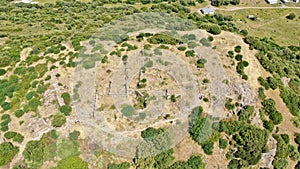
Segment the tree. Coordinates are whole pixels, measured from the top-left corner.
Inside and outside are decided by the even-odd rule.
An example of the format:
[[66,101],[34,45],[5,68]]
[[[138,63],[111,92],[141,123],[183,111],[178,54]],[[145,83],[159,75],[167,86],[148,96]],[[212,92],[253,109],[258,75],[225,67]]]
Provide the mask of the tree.
[[285,17],[288,19],[293,20],[296,16],[294,13],[291,13],[287,16]]
[[238,53],[242,52],[241,51],[241,47],[242,46],[239,45],[235,46],[234,51]]
[[64,114],[65,116],[69,116],[71,111],[72,111],[72,107],[68,105],[64,105],[60,107],[60,112]]
[[130,163],[126,162],[123,162],[119,164],[116,164],[112,163],[114,164],[109,164],[108,169],[129,169],[130,167]]
[[60,127],[66,123],[66,117],[61,113],[56,113],[52,118],[52,119],[51,123],[53,127]]
[[66,92],[62,94],[61,97],[63,98],[64,102],[66,105],[70,105],[71,101],[71,98],[69,93]]
[[71,156],[73,157],[69,157],[65,159],[59,161],[56,168],[54,169],[88,169],[88,164],[87,162],[82,160],[80,157],[76,156]]
[[189,50],[185,52],[185,56],[188,57],[194,57],[195,55],[195,54],[194,50]]
[[19,151],[19,148],[13,145],[12,143],[8,142],[4,142],[0,144],[0,166],[3,166],[11,162],[12,160]]
[[251,126],[238,132],[237,134],[233,135],[233,140],[236,142],[235,146],[237,150],[234,155],[236,158],[240,158],[244,160],[250,165],[254,165],[258,163],[261,158],[263,152],[268,140],[269,134],[267,130],[263,130],[259,128]]
[[274,111],[274,112],[270,114],[269,119],[270,117],[270,121],[271,119],[275,125],[277,125],[281,123],[283,119],[283,118],[280,112],[276,111]]
[[220,138],[219,141],[219,146],[221,149],[225,149],[226,148],[228,144],[227,140]]
[[294,136],[295,134],[295,139],[294,139],[297,144],[300,145],[300,133],[295,133]]
[[221,33],[221,30],[219,26],[217,25],[213,25],[209,26],[208,32],[213,34],[216,35],[217,35]]
[[46,159],[46,155],[47,153],[46,148],[43,142],[42,141],[38,141],[34,140],[35,141],[29,141],[26,145],[24,152],[23,150],[23,155],[25,159],[27,165],[31,168],[39,168],[43,163]]
[[273,77],[269,77],[267,78],[267,82],[268,82],[271,89],[275,90],[278,86],[278,81]]

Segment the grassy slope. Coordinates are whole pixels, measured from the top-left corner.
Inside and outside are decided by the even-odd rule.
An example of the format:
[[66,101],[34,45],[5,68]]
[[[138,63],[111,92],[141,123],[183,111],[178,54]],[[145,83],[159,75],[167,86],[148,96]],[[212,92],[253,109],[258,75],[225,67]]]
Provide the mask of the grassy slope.
[[[260,37],[264,37],[273,38],[278,44],[283,45],[300,45],[300,33],[299,29],[300,25],[300,9],[242,9],[244,10],[228,11],[217,11],[217,13],[221,13],[227,15],[232,15],[236,19],[235,22],[237,26],[241,29],[247,29],[250,35],[252,35]],[[296,18],[293,20],[289,20],[285,18],[291,12],[296,13]],[[254,15],[259,19],[256,21],[252,21],[246,18],[249,15]]]

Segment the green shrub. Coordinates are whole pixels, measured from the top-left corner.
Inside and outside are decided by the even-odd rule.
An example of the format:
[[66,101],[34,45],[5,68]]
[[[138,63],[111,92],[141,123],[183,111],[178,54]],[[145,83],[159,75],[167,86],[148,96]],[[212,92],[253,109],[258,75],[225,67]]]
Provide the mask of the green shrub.
[[211,42],[205,38],[201,38],[203,39],[200,39],[200,43],[204,46],[208,47],[211,46]]
[[213,34],[216,35],[220,34],[221,32],[221,30],[219,26],[217,25],[213,25],[209,26],[209,27],[207,31],[208,31],[208,32]]
[[130,167],[130,163],[126,162],[123,162],[119,164],[109,164],[108,169],[129,169]]
[[233,58],[234,58],[234,52],[232,51],[228,51],[227,54],[228,57]]
[[180,51],[185,51],[186,49],[186,47],[184,46],[179,46],[177,49]]
[[241,51],[241,47],[242,46],[239,45],[235,46],[234,51],[238,53],[242,52]]
[[0,76],[2,76],[6,74],[6,70],[4,69],[0,69]]
[[204,142],[206,143],[202,143],[201,146],[205,154],[210,155],[212,155],[213,154],[214,142]]
[[5,111],[9,110],[10,108],[11,110],[11,104],[7,102],[5,102],[1,104],[2,109]]
[[57,168],[56,166],[55,169],[88,169],[89,167],[88,168],[88,164],[87,162],[82,160],[80,157],[76,156],[71,156],[73,157],[69,157],[65,159],[60,160],[57,164]]
[[236,60],[238,61],[242,61],[243,57],[243,55],[239,54],[238,53],[235,57]]
[[193,50],[189,50],[185,52],[185,56],[188,57],[194,57],[195,55],[195,51]]
[[43,164],[47,157],[46,155],[47,153],[46,147],[44,143],[43,142],[34,140],[35,141],[29,141],[26,145],[25,149],[23,152],[23,157],[25,158],[25,162],[29,168],[38,168]]
[[60,112],[64,114],[65,116],[69,116],[72,110],[72,107],[68,105],[64,105],[59,108]]
[[18,110],[15,112],[15,116],[18,118],[22,117],[24,113],[24,111],[22,110]]
[[296,16],[294,13],[291,13],[287,16],[285,17],[288,19],[293,20]]
[[197,60],[196,65],[197,68],[204,68],[205,64],[207,61],[206,59],[202,58],[201,58]]
[[65,92],[66,93],[62,93],[61,97],[63,98],[64,102],[66,105],[70,105],[71,101],[71,98],[69,93]]
[[9,139],[13,139],[13,141],[15,141],[19,143],[22,143],[24,139],[24,135],[23,137],[21,134],[14,132],[6,132],[4,135],[5,138],[9,140]]
[[0,166],[4,166],[10,163],[18,152],[19,152],[19,148],[13,145],[12,143],[8,142],[2,142],[0,145]]
[[66,118],[64,114],[60,113],[56,113],[52,118],[52,119],[51,123],[53,127],[60,127],[66,123]]
[[69,136],[70,140],[74,140],[73,141],[77,140],[80,135],[80,132],[75,130],[76,131],[72,131],[74,132],[69,133]]
[[76,141],[68,140],[62,140],[62,142],[57,145],[57,152],[59,157],[63,159],[74,156],[76,156],[80,155],[80,149],[79,145]]

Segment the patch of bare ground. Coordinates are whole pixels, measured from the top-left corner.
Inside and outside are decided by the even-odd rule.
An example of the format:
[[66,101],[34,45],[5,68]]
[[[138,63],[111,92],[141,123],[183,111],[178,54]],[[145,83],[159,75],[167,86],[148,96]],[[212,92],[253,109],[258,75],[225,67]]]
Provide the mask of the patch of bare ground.
[[198,144],[194,141],[192,139],[190,136],[186,136],[181,142],[174,147],[174,153],[175,161],[184,161],[188,160],[190,156],[197,154],[203,154],[203,151]]
[[214,144],[213,155],[206,155],[198,144],[194,141],[192,139],[190,136],[187,136],[178,144],[174,147],[174,153],[175,161],[186,161],[193,155],[202,154],[205,162],[206,164],[206,168],[210,169],[217,168],[221,168],[219,169],[225,168],[223,169],[227,168],[225,167],[228,162],[228,161],[225,156],[226,155],[226,151],[218,148],[218,144]]

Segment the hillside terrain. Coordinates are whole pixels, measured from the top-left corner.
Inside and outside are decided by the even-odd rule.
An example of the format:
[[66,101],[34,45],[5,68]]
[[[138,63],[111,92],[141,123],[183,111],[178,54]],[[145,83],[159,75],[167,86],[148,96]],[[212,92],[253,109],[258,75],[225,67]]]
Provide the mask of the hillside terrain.
[[[7,169],[105,169],[160,169],[267,168],[300,169],[300,8],[299,3],[288,3],[268,4],[264,1],[232,0],[223,1],[181,0],[63,0],[57,1],[49,0],[23,1],[4,0],[0,2],[0,168]],[[214,9],[214,14],[205,15],[200,12],[201,8]]]

